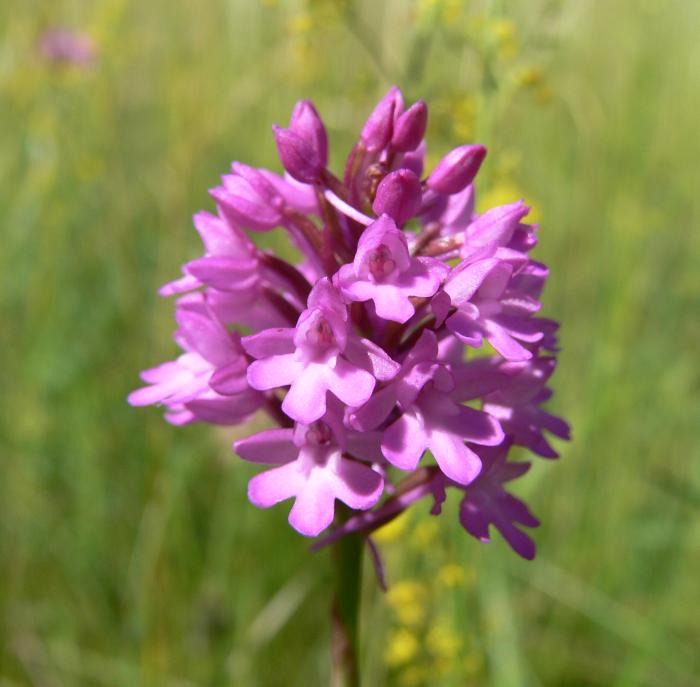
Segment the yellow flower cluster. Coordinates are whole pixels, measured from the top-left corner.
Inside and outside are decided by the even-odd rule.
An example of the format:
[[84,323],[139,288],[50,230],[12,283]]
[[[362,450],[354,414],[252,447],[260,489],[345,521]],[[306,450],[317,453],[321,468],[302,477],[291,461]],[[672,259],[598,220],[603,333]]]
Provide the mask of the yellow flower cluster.
[[322,44],[329,34],[329,28],[337,24],[342,15],[345,3],[338,0],[302,0],[299,7],[289,18],[287,24],[287,33],[289,38],[291,59],[289,76],[302,83],[312,82],[322,71],[325,66],[322,60],[318,59],[319,54],[323,53]]
[[[464,593],[474,586],[476,579],[475,569],[454,563],[452,554],[446,549],[446,542],[439,537],[432,517],[409,513],[401,515],[376,533],[376,540],[381,544],[390,567],[393,554],[400,554],[403,560],[407,554],[419,557],[427,567],[422,572],[422,579],[409,578],[393,582],[385,596],[386,604],[390,612],[391,624],[384,649],[384,661],[391,677],[391,683],[406,687],[417,687],[465,683],[481,673],[484,661],[473,635],[460,629],[459,620],[467,610],[455,613],[455,598],[464,598]],[[431,550],[431,557],[426,561],[425,550]],[[394,548],[395,542],[401,542],[401,546]],[[421,580],[431,580],[430,584]]]

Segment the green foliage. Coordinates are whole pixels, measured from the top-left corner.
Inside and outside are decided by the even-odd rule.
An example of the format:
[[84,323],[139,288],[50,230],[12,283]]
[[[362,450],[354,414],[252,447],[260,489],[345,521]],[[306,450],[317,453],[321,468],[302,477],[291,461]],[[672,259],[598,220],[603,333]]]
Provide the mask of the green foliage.
[[[700,553],[699,293],[696,270],[700,256],[697,135],[700,89],[699,5],[682,0],[587,0],[366,2],[214,0],[204,3],[156,0],[13,0],[0,6],[0,348],[3,352],[0,400],[0,685],[150,687],[315,685],[327,683],[330,591],[328,554],[308,554],[308,543],[286,526],[284,506],[264,513],[246,503],[245,484],[252,470],[230,454],[231,433],[167,426],[156,411],[133,410],[124,403],[139,370],[173,356],[171,308],[154,290],[200,249],[188,217],[211,204],[206,193],[233,159],[276,167],[269,122],[284,123],[296,98],[313,97],[330,127],[335,168],[373,102],[392,81],[431,104],[431,158],[470,136],[491,148],[480,190],[495,195],[521,192],[535,202],[542,223],[540,257],[552,266],[546,312],[564,322],[554,408],[573,422],[574,440],[555,466],[540,460],[522,484],[544,524],[536,534],[540,556],[530,565],[518,559],[499,541],[484,547],[462,533],[449,510],[434,533],[426,513],[413,514],[401,543],[385,541],[390,583],[420,583],[418,625],[398,614],[366,574],[363,658],[366,685],[686,686],[700,683],[697,651]],[[54,24],[87,30],[99,45],[99,60],[88,70],[47,64],[35,49],[41,31]]]

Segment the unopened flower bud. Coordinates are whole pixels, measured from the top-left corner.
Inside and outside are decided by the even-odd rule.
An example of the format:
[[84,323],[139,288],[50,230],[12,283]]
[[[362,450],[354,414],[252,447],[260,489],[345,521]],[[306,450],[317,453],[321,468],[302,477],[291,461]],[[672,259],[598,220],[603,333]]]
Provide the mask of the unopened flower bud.
[[304,183],[312,184],[319,181],[323,166],[318,153],[311,143],[290,129],[284,129],[273,125],[273,129],[280,159],[287,172],[294,178]]
[[427,123],[428,110],[425,101],[419,100],[397,118],[394,125],[393,137],[391,142],[394,149],[400,152],[405,152],[414,150],[419,145],[425,134]]
[[420,206],[422,197],[420,180],[413,172],[407,169],[400,169],[387,175],[379,184],[373,206],[373,210],[379,215],[385,214],[391,217],[397,224],[402,225],[416,213]]
[[427,181],[428,187],[437,192],[445,194],[451,194],[458,193],[473,181],[486,155],[487,149],[481,145],[463,145],[447,153],[432,172]]
[[361,132],[360,139],[368,151],[375,152],[384,149],[392,138],[395,115],[403,109],[403,99],[400,91],[397,86],[392,86],[387,93],[379,102],[368,118]]
[[290,121],[289,129],[309,143],[313,147],[316,152],[321,164],[325,167],[328,163],[328,139],[325,127],[319,115],[312,102],[307,100],[302,100],[297,103],[292,113]]

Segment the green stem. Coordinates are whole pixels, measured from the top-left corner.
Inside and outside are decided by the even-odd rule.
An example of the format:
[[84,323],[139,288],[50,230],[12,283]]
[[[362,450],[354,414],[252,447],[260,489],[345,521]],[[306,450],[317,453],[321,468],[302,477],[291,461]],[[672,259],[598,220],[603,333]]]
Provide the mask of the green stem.
[[357,533],[340,538],[332,547],[333,571],[335,585],[332,612],[332,687],[360,687],[359,660],[359,614],[361,598],[363,539]]

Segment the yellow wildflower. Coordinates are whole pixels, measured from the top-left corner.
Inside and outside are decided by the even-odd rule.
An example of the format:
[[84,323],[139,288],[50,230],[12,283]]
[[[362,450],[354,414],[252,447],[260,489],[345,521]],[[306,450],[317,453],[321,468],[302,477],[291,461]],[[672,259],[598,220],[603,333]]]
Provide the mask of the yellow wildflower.
[[376,531],[373,537],[377,542],[384,543],[394,542],[402,536],[410,519],[410,515],[408,511],[404,511],[404,512]]
[[462,642],[459,636],[449,624],[445,623],[439,623],[432,627],[427,634],[426,643],[428,648],[433,655],[439,658],[448,659],[452,659],[457,656],[462,646]]
[[491,26],[491,31],[496,40],[498,57],[503,60],[509,60],[515,57],[517,53],[517,36],[515,24],[511,20],[500,18],[502,19],[495,20]]
[[407,667],[400,673],[399,682],[403,687],[422,687],[431,684],[429,669],[426,666],[412,665]]
[[409,662],[415,658],[419,649],[419,642],[415,635],[410,631],[404,628],[401,628],[392,633],[389,639],[385,654],[385,662],[391,667],[396,667]]
[[438,572],[437,577],[439,583],[447,587],[465,587],[467,583],[472,581],[474,572],[473,569],[465,569],[464,567],[454,563],[450,563],[441,567]]
[[433,517],[429,517],[431,518],[422,520],[416,524],[411,539],[411,544],[417,548],[422,549],[430,545],[436,537],[438,532],[438,527],[437,523]]
[[515,72],[514,79],[517,85],[523,88],[532,88],[541,85],[543,82],[543,72],[540,66],[534,65],[527,65],[522,67]]
[[393,610],[400,623],[407,625],[417,625],[423,620],[426,614],[427,588],[417,581],[405,580],[395,584],[389,588],[386,596],[388,604]]

